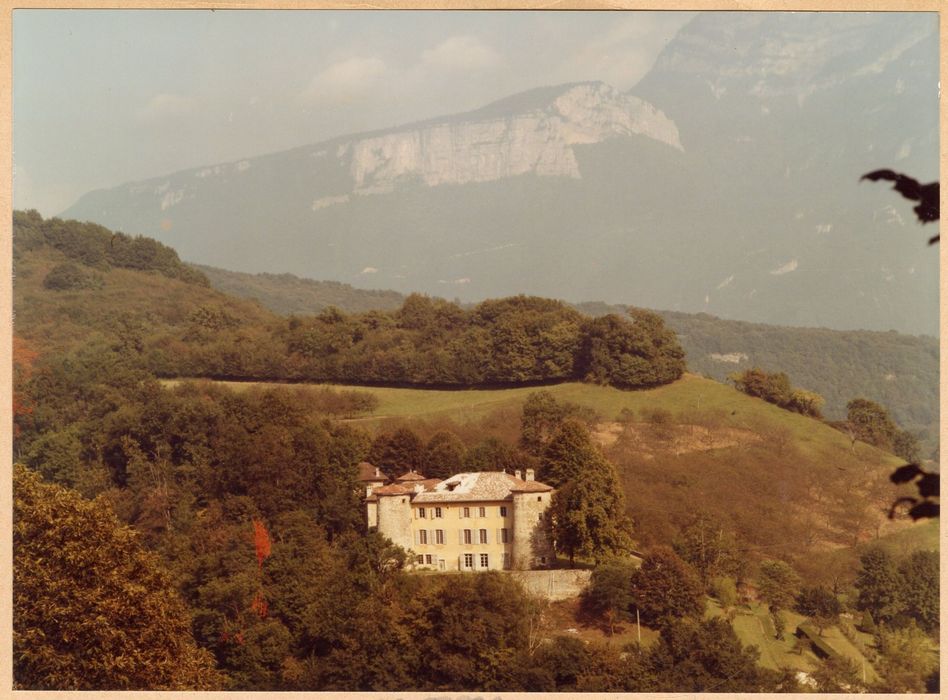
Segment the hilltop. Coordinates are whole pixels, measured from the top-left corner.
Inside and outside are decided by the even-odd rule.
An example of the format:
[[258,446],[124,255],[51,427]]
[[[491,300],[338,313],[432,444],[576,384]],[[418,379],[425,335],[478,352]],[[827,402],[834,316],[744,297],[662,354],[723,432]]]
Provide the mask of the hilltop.
[[[831,420],[845,419],[847,401],[861,396],[878,402],[889,409],[898,423],[918,436],[926,457],[938,448],[938,424],[939,346],[936,338],[877,331],[842,331],[823,328],[794,327],[723,319],[711,315],[655,310],[678,336],[691,371],[725,382],[729,374],[753,367],[785,372],[793,384],[818,392],[826,401],[824,413]],[[336,282],[318,281],[287,274],[241,273],[200,265],[193,266],[208,277],[212,287],[233,296],[255,300],[279,315],[313,315],[333,306],[347,313],[371,310],[392,311],[400,307],[406,297],[395,290],[367,290]],[[625,312],[627,307],[594,302],[573,304],[582,313],[593,316]]]

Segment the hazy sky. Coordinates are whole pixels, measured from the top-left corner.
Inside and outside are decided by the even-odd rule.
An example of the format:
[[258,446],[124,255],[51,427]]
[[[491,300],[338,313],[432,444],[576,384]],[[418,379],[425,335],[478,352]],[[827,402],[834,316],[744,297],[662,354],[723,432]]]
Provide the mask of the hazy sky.
[[14,207],[35,208],[47,216],[59,213],[85,192],[192,167],[276,151],[340,135],[473,108],[526,88],[594,78],[628,90],[650,68],[658,53],[692,14],[644,12],[253,11],[15,10],[14,15]]

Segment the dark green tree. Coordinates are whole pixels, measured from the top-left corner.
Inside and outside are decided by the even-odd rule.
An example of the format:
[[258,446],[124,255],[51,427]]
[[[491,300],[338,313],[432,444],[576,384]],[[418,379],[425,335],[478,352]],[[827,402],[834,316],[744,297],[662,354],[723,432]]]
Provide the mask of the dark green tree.
[[585,466],[582,472],[555,492],[547,516],[550,530],[556,551],[567,556],[573,566],[576,556],[593,559],[597,562],[610,555],[620,555],[626,553],[631,545],[631,524],[625,512],[624,499],[614,466],[601,457]]
[[557,429],[542,452],[538,477],[541,481],[557,488],[580,475],[595,464],[602,462],[604,458],[584,425],[574,418],[563,422]]
[[804,587],[797,596],[795,608],[798,612],[810,618],[821,636],[826,628],[836,624],[842,607],[837,597],[829,590],[821,586],[815,587]]
[[917,551],[902,560],[897,568],[902,580],[901,597],[905,607],[904,613],[916,621],[920,628],[928,632],[937,632],[939,625],[940,578],[939,571],[939,557],[937,552],[929,551]]
[[700,619],[705,610],[705,593],[704,586],[695,570],[669,548],[659,546],[649,551],[643,559],[641,566],[632,577],[632,607],[637,608],[644,623],[654,626],[664,626],[673,620],[685,617]]
[[603,561],[592,572],[589,583],[582,595],[582,603],[584,608],[606,621],[609,626],[610,634],[614,634],[616,622],[627,619],[632,601],[632,579],[637,568],[636,564],[630,559],[616,558]]
[[905,588],[905,580],[899,572],[893,559],[886,551],[880,548],[871,548],[860,557],[861,568],[856,577],[855,586],[858,591],[857,609],[870,610],[876,623],[888,623],[905,610],[905,603],[903,595]]
[[457,436],[451,431],[444,430],[436,433],[432,436],[425,448],[422,471],[426,477],[444,479],[462,471],[465,453],[465,446]]
[[847,402],[847,422],[852,428],[857,439],[885,450],[892,451],[896,436],[899,431],[886,409],[876,402],[862,398],[857,398]]
[[411,470],[420,471],[423,465],[424,457],[424,446],[420,438],[408,428],[399,428],[391,433],[380,433],[373,442],[368,457],[368,461],[386,471],[394,477]]

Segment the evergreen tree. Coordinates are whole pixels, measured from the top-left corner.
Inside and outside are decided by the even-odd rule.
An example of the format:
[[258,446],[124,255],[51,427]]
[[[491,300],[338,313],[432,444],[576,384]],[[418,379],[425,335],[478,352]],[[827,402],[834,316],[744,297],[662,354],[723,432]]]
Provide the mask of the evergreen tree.
[[885,623],[891,621],[905,609],[903,594],[905,583],[891,556],[881,548],[872,548],[860,557],[861,568],[854,583],[858,591],[857,609],[869,610],[877,623]]
[[541,481],[557,488],[569,481],[575,479],[585,471],[604,460],[598,448],[593,442],[586,427],[578,421],[572,419],[564,422],[556,431],[544,450],[540,459],[540,469],[538,477]]

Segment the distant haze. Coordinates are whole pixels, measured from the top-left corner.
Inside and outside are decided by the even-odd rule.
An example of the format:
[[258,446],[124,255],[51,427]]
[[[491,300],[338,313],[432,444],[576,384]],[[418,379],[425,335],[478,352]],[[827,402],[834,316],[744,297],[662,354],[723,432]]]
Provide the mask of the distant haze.
[[15,10],[14,15],[14,102],[15,208],[35,208],[48,217],[60,213],[87,191],[188,168],[276,151],[341,135],[476,108],[487,102],[535,86],[585,80],[602,80],[625,90],[635,84],[651,66],[658,53],[693,12],[587,12],[155,11]]
[[[186,260],[239,271],[281,273],[472,301],[517,293],[624,304],[788,325],[938,334],[938,250],[925,244],[938,225],[920,226],[910,204],[884,183],[860,182],[860,174],[889,167],[926,182],[938,178],[938,16],[934,13],[366,13],[193,13],[122,13],[79,13],[82,37],[75,61],[61,53],[57,34],[23,40],[23,31],[57,14],[17,14],[15,44],[17,207],[90,188],[61,214],[172,244]],[[94,33],[113,22],[122,41]],[[62,64],[73,80],[60,96]]]

